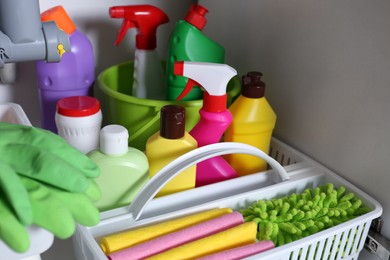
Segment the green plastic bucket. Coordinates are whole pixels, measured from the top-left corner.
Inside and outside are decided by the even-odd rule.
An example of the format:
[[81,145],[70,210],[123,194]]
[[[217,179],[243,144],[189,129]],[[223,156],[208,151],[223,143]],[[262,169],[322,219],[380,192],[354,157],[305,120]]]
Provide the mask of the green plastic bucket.
[[[172,101],[155,100],[138,98],[131,95],[133,76],[133,62],[127,62],[110,67],[103,71],[98,75],[94,90],[94,96],[100,100],[103,117],[103,125],[114,124],[118,124],[127,128],[129,132],[129,146],[145,151],[146,140],[153,134],[160,130],[160,110],[164,105],[174,104],[183,106],[186,111],[186,130],[189,131],[199,121],[199,110],[202,105],[202,100],[186,101],[182,101],[178,102]],[[228,106],[237,98],[241,90],[241,84],[238,77],[234,77],[228,84]]]

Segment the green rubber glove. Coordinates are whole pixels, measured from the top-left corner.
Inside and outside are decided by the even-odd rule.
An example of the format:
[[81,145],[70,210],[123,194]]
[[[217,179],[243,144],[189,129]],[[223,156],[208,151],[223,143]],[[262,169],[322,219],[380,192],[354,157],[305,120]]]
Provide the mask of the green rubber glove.
[[29,248],[30,244],[29,236],[27,231],[25,227],[20,223],[6,204],[6,203],[0,193],[0,239],[12,249],[16,252],[20,253],[24,252]]
[[32,223],[32,210],[29,199],[27,191],[21,182],[19,177],[15,171],[7,164],[3,163],[0,158],[0,190],[3,196],[3,201],[8,201],[12,208],[16,216],[20,221],[23,225],[28,225]]
[[33,223],[51,232],[57,237],[63,239],[72,236],[75,231],[76,223],[86,226],[93,226],[99,223],[100,219],[99,211],[97,209],[94,205],[92,199],[96,199],[100,193],[99,194],[97,186],[92,180],[86,193],[78,193],[70,192],[45,185],[37,181],[24,177],[20,177],[29,194],[30,199],[33,211]]
[[77,192],[82,192],[86,190],[89,185],[88,178],[95,178],[99,176],[100,172],[98,166],[94,163],[86,156],[71,146],[61,137],[49,131],[38,128],[20,125],[5,123],[0,123],[0,148],[1,160],[12,167],[18,174],[26,176],[68,191]]
[[17,217],[23,225],[28,225],[32,223],[32,209],[28,199],[27,193],[24,188],[19,179],[20,175],[25,176],[64,190],[72,192],[85,192],[90,185],[90,178],[96,178],[100,173],[98,166],[85,155],[69,145],[64,139],[57,135],[48,131],[38,128],[14,124],[0,122],[0,187]]

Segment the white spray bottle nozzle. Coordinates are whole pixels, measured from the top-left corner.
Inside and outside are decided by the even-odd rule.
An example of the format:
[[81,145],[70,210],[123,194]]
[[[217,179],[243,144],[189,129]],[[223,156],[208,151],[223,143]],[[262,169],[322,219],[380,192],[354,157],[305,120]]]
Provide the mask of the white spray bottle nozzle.
[[183,92],[178,98],[178,101],[185,96],[191,89],[194,85],[198,85],[202,87],[210,96],[221,96],[226,94],[227,85],[231,78],[237,75],[237,71],[233,68],[228,65],[224,64],[203,62],[198,62],[183,61],[179,62],[175,62],[174,67],[174,74],[187,77],[189,80]]
[[197,62],[183,61],[181,62],[175,62],[174,67],[174,74],[184,76],[188,78],[188,81],[183,91],[177,99],[178,100],[186,96],[195,85],[201,86],[205,91],[203,99],[203,109],[210,112],[221,112],[226,110],[227,96],[226,91],[228,83],[237,73],[235,69],[225,64],[202,62]]

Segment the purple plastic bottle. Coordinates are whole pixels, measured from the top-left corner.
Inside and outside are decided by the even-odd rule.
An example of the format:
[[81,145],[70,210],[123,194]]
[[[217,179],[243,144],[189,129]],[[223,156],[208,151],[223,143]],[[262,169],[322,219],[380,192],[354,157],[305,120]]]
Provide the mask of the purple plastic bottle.
[[71,96],[87,96],[91,94],[90,91],[95,79],[95,62],[92,44],[86,36],[76,29],[74,24],[62,6],[56,6],[47,10],[41,14],[41,21],[55,21],[58,27],[66,32],[69,36],[71,47],[71,52],[65,52],[62,56],[61,61],[57,63],[47,63],[43,61],[37,62],[36,66],[38,81],[41,116],[41,127],[48,130],[57,133],[55,121],[56,104],[59,99]]
[[[175,62],[174,67],[174,74],[184,76],[188,78],[187,84],[184,90],[178,98],[179,100],[188,93],[194,85],[202,86],[205,90],[203,98],[203,105],[199,112],[200,114],[200,120],[189,133],[198,143],[198,147],[220,142],[222,136],[232,121],[232,115],[226,106],[227,102],[226,88],[230,79],[238,73],[229,66],[225,64],[198,62],[191,62],[185,61],[183,62]],[[218,156],[206,160],[197,164],[196,175],[196,187],[202,186],[238,177],[238,174],[222,156]]]

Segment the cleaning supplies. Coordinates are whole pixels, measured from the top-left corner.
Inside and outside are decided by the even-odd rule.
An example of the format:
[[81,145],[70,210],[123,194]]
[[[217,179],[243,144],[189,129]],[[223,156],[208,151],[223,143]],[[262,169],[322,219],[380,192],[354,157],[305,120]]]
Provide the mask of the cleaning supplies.
[[138,259],[145,259],[151,256],[168,250],[193,241],[200,239],[225,230],[241,224],[244,222],[242,215],[238,212],[234,212],[215,218],[211,219],[178,231],[170,233],[164,236],[161,236],[143,243],[125,249],[108,255],[108,259],[115,260]]
[[100,130],[100,149],[88,153],[88,157],[98,165],[101,171],[100,175],[96,181],[102,193],[101,197],[95,204],[100,211],[103,211],[127,205],[131,202],[140,189],[145,185],[149,178],[148,173],[148,161],[144,153],[134,148],[128,146],[128,133],[127,129],[120,125],[107,125]]
[[[160,130],[148,138],[146,144],[145,152],[149,162],[149,174],[151,178],[162,168],[176,158],[188,152],[197,148],[197,142],[190,134],[185,131],[185,123],[186,119],[185,114],[185,110],[183,107],[176,105],[167,105],[162,107],[160,113]],[[196,173],[196,165],[195,165],[185,170],[165,185],[156,196],[162,196],[173,193],[193,188],[195,187]]]
[[86,154],[99,148],[99,135],[102,122],[102,114],[99,100],[93,97],[87,96],[72,96],[70,97],[62,98],[57,103],[57,107],[55,117],[56,127],[57,125],[58,134],[62,137],[71,145],[83,153]]
[[228,229],[224,231],[197,240],[172,249],[159,254],[153,256],[149,258],[150,260],[155,259],[163,260],[165,259],[169,260],[174,259],[196,259],[206,255],[233,248],[239,246],[250,244],[256,242],[256,231],[257,225],[253,222],[248,222]]
[[[236,70],[225,64],[182,61],[184,62],[175,62],[173,74],[188,77],[188,82],[184,90],[178,98],[178,100],[187,95],[193,86],[197,84],[205,89],[203,100],[203,105],[199,112],[200,114],[200,120],[189,133],[196,139],[199,147],[219,142],[222,136],[232,121],[232,115],[227,108],[227,101],[226,88],[230,79],[237,74]],[[196,187],[205,185],[237,177],[236,171],[226,162],[222,156],[218,156],[206,160],[197,164],[196,183]]]
[[156,36],[157,27],[162,24],[169,22],[169,18],[163,11],[156,7],[151,5],[131,5],[127,6],[116,6],[110,7],[109,11],[111,18],[120,18],[124,19],[115,43],[117,45],[122,41],[128,29],[137,28],[135,58],[134,62],[133,87],[133,96],[140,98],[144,98],[161,100],[165,100],[166,93],[165,80],[165,76],[159,56],[156,50],[157,43]]
[[[261,78],[263,74],[256,71],[251,71],[242,77],[242,93],[228,109],[233,114],[233,119],[232,123],[226,131],[224,137],[224,141],[245,143],[254,146],[268,154],[273,130],[276,123],[277,116],[264,95],[265,91],[265,85]],[[254,156],[239,154],[231,154],[224,157],[240,176],[259,172],[267,169],[267,163],[263,160],[252,157]]]
[[255,222],[258,226],[258,231],[257,236],[258,240],[272,240],[276,246],[280,246],[342,223],[371,211],[371,209],[365,206],[362,201],[353,193],[346,193],[345,187],[335,188],[332,183],[328,183],[315,188],[309,188],[299,194],[295,193],[284,197],[267,200],[260,200],[253,203],[250,207],[240,210],[244,217],[246,222]]
[[[208,11],[206,8],[198,4],[191,5],[191,7],[186,16],[183,20],[178,21],[170,37],[168,45],[168,53],[166,65],[166,75],[168,92],[167,99],[173,101],[177,99],[177,98],[183,90],[187,82],[187,78],[177,77],[174,74],[174,63],[177,61],[192,61],[201,62],[224,63],[225,50],[222,46],[205,35],[202,31],[207,22],[205,16]],[[198,100],[202,98],[203,94],[202,90],[196,85],[182,100]]]
[[122,232],[109,235],[102,238],[100,242],[100,246],[103,252],[107,255],[113,252],[147,241],[151,239],[171,233],[208,220],[234,212],[229,208],[215,208],[192,214],[165,221],[147,226],[141,227],[131,230],[127,230]]
[[85,34],[81,33],[76,27],[62,6],[55,6],[42,13],[41,18],[42,21],[55,21],[58,27],[68,34],[72,50],[63,54],[60,62],[56,63],[48,63],[44,61],[38,61],[36,64],[40,100],[41,120],[42,128],[49,130],[57,134],[55,121],[56,105],[57,101],[62,98],[72,96],[85,96],[90,95],[91,88],[95,79],[95,62],[92,44]]

